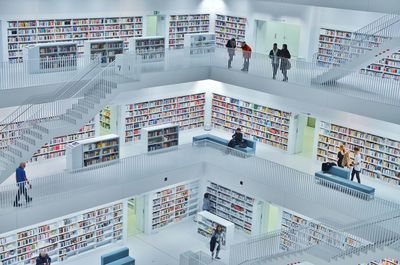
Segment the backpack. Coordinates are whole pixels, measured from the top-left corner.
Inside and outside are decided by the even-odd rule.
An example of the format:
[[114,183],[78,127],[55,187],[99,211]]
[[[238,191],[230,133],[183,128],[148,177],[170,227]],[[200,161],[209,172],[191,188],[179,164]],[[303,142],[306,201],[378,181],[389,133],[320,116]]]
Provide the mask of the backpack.
[[326,162],[322,163],[322,168],[321,168],[324,173],[329,171],[331,167],[336,165],[335,163],[331,162]]
[[227,47],[225,48],[231,48],[231,40],[228,40],[225,46]]

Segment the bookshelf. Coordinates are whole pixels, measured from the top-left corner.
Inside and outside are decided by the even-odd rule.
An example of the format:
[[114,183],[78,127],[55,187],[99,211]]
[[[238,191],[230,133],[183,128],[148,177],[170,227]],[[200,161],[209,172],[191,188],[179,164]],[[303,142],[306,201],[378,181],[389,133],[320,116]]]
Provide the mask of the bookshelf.
[[147,101],[126,105],[125,126],[125,142],[134,142],[141,139],[141,129],[145,127],[170,123],[177,124],[179,125],[179,130],[187,130],[202,127],[204,126],[204,117],[205,93],[200,93],[196,94],[193,94],[175,97]]
[[[65,155],[65,148],[67,144],[77,140],[87,139],[95,136],[95,125],[93,119],[76,133],[62,136],[55,137],[48,143],[44,145],[38,150],[35,152],[29,162],[35,162],[53,158],[61,157]],[[0,149],[5,148],[7,145],[12,143],[20,137],[21,137],[21,131],[24,127],[22,122],[17,122],[9,125],[10,130],[0,133]],[[40,120],[53,119],[53,117],[49,117]]]
[[199,55],[211,53],[214,53],[216,44],[215,39],[215,34],[211,33],[197,33],[193,34],[186,34],[184,37],[184,45],[190,55]]
[[107,131],[111,130],[111,108],[108,106],[107,106],[102,110],[100,111],[99,115],[99,119],[100,127],[105,130]]
[[309,241],[309,245],[318,244],[326,244],[344,251],[345,250],[356,248],[370,244],[370,242],[344,232],[337,231],[321,223],[306,217],[284,209],[282,216],[282,227],[280,247],[284,251],[294,250],[295,244],[307,244]]
[[134,37],[140,37],[143,33],[143,20],[141,16],[131,16],[129,17],[107,17],[85,18],[75,18],[36,20],[19,20],[7,21],[7,29],[8,57],[10,62],[18,62],[22,61],[22,51],[25,46],[32,44],[53,42],[73,42],[77,43],[77,51],[79,54],[84,52],[84,41],[96,39],[123,39],[124,43],[124,48],[128,49],[128,39]]
[[226,220],[207,211],[202,211],[197,214],[197,233],[209,240],[219,224],[222,228],[222,232],[224,236],[224,239],[222,243],[222,247],[226,247],[232,244],[234,236],[234,231],[235,227],[233,223]]
[[124,204],[120,202],[95,208],[78,213],[52,220],[15,231],[0,235],[0,260],[4,265],[19,264],[36,264],[36,258],[39,254],[40,250],[46,250],[49,255],[52,259],[52,263],[64,261],[72,257],[83,254],[99,247],[121,241],[124,237]]
[[276,109],[271,108],[253,103],[213,93],[212,106],[212,126],[216,128],[231,132],[233,133],[237,127],[240,127],[245,137],[252,138],[256,141],[268,144],[283,150],[287,152],[289,137],[289,125],[291,117],[291,113]]
[[386,258],[384,259],[383,259],[379,261],[373,261],[367,264],[368,265],[398,265],[400,264],[400,260],[396,259],[392,259]]
[[171,15],[169,18],[169,48],[176,49],[180,49],[184,47],[184,38],[185,34],[192,33],[205,33],[209,32],[210,24],[209,20],[210,16],[209,14],[189,14],[185,15]]
[[360,73],[375,77],[379,77],[387,79],[395,80],[396,81],[400,81],[400,50],[396,52],[387,56],[387,58],[382,59],[375,63],[369,65],[365,68],[361,69]]
[[149,152],[167,149],[170,148],[177,147],[179,143],[179,126],[171,124],[165,124],[143,128],[142,131],[144,147],[144,152]]
[[149,194],[149,210],[149,220],[147,230],[147,232],[154,232],[166,227],[180,222],[196,214],[198,209],[199,181],[195,180],[196,181],[189,181],[167,187],[153,192]]
[[124,51],[124,41],[121,39],[109,39],[105,40],[94,40],[86,41],[84,45],[85,49],[85,54],[88,58],[93,59],[99,56],[101,60],[101,63],[106,64],[114,61],[117,54],[122,54]]
[[24,60],[28,62],[29,72],[31,73],[35,73],[52,72],[70,70],[76,70],[77,64],[77,43],[67,42],[63,43],[61,42],[59,43],[42,43],[28,46],[24,48],[23,52]]
[[217,184],[213,182],[209,182],[207,187],[207,191],[210,195],[211,206],[211,210],[210,212],[218,216],[235,224],[236,229],[243,232],[247,234],[252,234],[254,229],[253,225],[255,217],[255,199],[244,194],[235,191],[221,185]]
[[246,33],[246,28],[247,18],[234,16],[229,16],[217,14],[216,17],[215,24],[216,44],[221,47],[225,47],[227,41],[231,39],[231,38],[235,38],[237,43],[237,47],[241,47],[242,41],[246,40],[245,39]]
[[129,41],[129,51],[134,53],[141,58],[142,62],[152,62],[163,61],[165,57],[165,37],[156,36],[154,37],[145,37],[131,38]]
[[351,152],[355,146],[361,147],[360,148],[363,160],[362,174],[376,178],[380,178],[385,181],[392,184],[398,185],[400,181],[396,176],[397,172],[400,171],[400,141],[395,140],[338,125],[321,121],[317,147],[317,159],[321,161],[328,161],[337,162],[337,157],[338,147],[343,143]]
[[67,168],[71,170],[96,165],[103,163],[108,163],[118,161],[120,153],[119,140],[119,136],[114,134],[110,134],[104,136],[83,140],[71,143],[67,145]]

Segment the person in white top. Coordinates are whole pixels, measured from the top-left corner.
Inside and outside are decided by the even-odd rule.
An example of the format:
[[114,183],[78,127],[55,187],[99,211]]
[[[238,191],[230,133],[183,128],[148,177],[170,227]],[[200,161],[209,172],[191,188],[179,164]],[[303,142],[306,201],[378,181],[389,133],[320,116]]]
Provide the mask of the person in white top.
[[361,183],[360,180],[360,175],[362,164],[362,158],[360,153],[360,149],[358,147],[354,147],[354,156],[353,169],[351,175],[351,181],[353,181],[355,175],[359,183]]

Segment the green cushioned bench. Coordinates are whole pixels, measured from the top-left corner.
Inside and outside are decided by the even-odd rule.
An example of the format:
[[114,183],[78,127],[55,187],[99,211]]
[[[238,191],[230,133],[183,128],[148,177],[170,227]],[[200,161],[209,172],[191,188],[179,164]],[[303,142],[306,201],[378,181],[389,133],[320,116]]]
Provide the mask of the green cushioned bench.
[[[204,135],[195,136],[192,138],[192,142],[195,143],[201,141],[207,140],[221,145],[227,146],[229,142],[229,140],[219,137],[209,134],[202,134]],[[246,147],[241,147],[238,145],[233,149],[238,150],[247,154],[255,155],[256,146],[256,142],[248,139],[243,139],[246,144]]]
[[337,166],[333,166],[326,172],[319,171],[315,173],[316,180],[322,184],[333,183],[358,192],[361,193],[362,197],[368,199],[374,198],[375,188],[355,182],[350,180],[350,171],[347,169],[341,168]]

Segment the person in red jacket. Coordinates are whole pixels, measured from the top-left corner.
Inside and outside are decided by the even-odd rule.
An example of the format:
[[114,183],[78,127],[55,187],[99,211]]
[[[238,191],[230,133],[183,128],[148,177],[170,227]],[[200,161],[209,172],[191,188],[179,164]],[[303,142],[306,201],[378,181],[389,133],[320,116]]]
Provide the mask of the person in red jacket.
[[247,72],[248,72],[249,66],[249,61],[251,57],[251,54],[252,50],[250,46],[244,41],[243,42],[241,46],[243,54],[244,61],[243,68],[240,70]]

